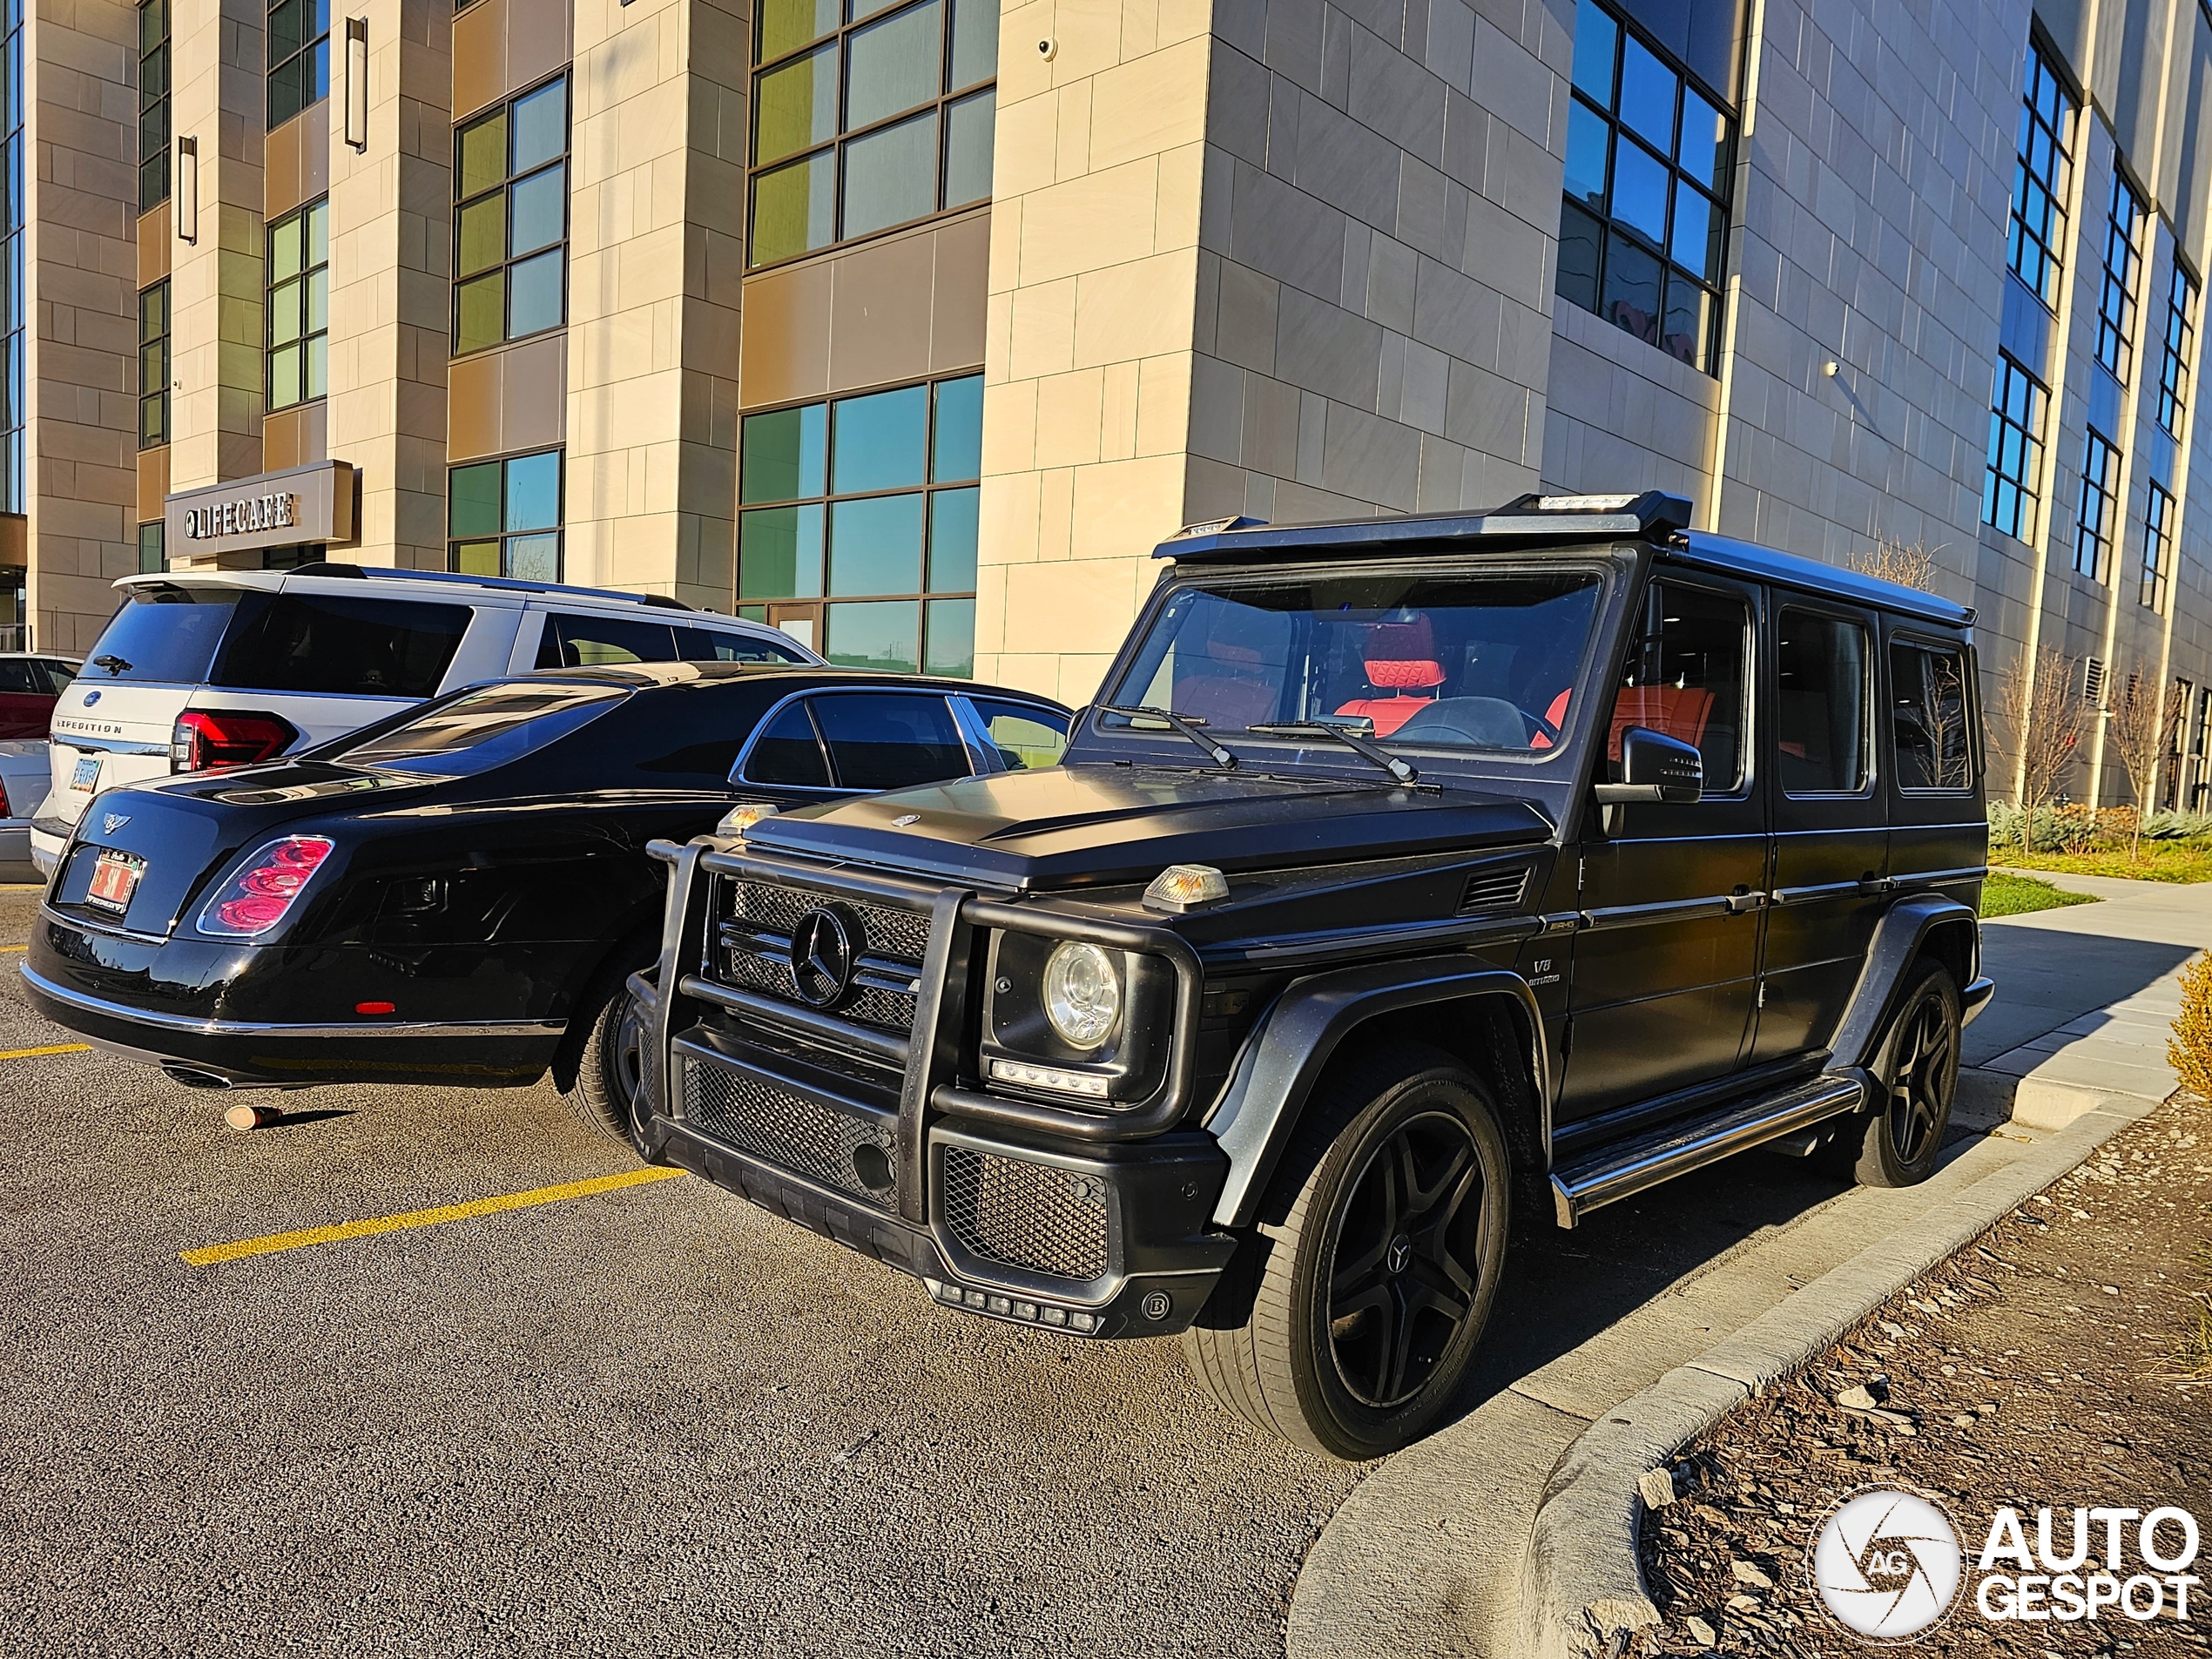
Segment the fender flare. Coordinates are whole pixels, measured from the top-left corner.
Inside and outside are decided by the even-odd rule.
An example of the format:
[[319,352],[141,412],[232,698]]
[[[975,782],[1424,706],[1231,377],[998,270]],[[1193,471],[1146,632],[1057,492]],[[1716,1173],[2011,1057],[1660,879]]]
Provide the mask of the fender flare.
[[1349,1032],[1374,1017],[1426,1004],[1503,997],[1520,1017],[1527,1047],[1528,1079],[1538,1109],[1537,1145],[1549,1149],[1550,1072],[1541,1015],[1533,992],[1520,974],[1460,954],[1369,964],[1308,976],[1291,983],[1271,1006],[1242,1049],[1236,1067],[1205,1123],[1230,1159],[1229,1175],[1212,1216],[1220,1226],[1249,1225],[1290,1134],[1323,1070]]
[[1980,945],[1978,914],[1962,903],[1932,893],[1903,898],[1885,913],[1877,925],[1857,984],[1831,1042],[1831,1069],[1870,1066],[1876,1057],[1905,977],[1930,934],[1938,928],[1965,924],[1970,939],[1966,976],[1960,986],[1966,1019],[1971,1020],[1988,1001],[1994,986],[1980,975]]

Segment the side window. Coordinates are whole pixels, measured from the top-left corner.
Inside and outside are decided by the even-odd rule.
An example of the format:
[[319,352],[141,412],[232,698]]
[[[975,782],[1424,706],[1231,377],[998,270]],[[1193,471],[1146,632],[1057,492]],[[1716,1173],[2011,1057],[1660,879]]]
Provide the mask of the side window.
[[77,677],[77,670],[63,661],[46,659],[40,664],[48,682],[48,689],[51,694],[58,695],[68,688]]
[[838,783],[846,789],[880,791],[937,782],[968,775],[972,763],[943,697],[921,693],[867,692],[822,696],[813,699],[813,711],[833,760]]
[[803,664],[808,659],[799,651],[758,637],[698,627],[679,626],[673,628],[681,660],[701,662],[732,662],[772,664]]
[[1786,793],[1855,792],[1865,786],[1868,775],[1866,720],[1869,640],[1865,630],[1856,624],[1787,606],[1780,611],[1777,635],[1778,773]]
[[259,611],[228,632],[214,665],[211,682],[218,687],[299,692],[331,692],[419,698],[434,695],[468,628],[472,613],[469,607],[293,592],[276,594]]
[[1065,720],[1034,706],[977,697],[971,700],[1004,765],[1010,770],[1035,769],[1057,765],[1067,745]]
[[1634,725],[1697,746],[1703,758],[1705,789],[1711,793],[1727,793],[1739,786],[1743,779],[1743,745],[1750,617],[1746,601],[1737,596],[1673,583],[1653,583],[1642,600],[1640,637],[1632,644],[1609,725],[1608,757],[1616,779],[1623,730]]
[[1897,779],[1899,789],[1968,790],[1973,780],[1973,729],[1964,654],[1956,649],[1892,642],[1889,653]]
[[35,671],[33,664],[27,658],[0,658],[0,693],[46,694],[44,682]]
[[745,761],[741,779],[759,784],[817,788],[830,787],[830,776],[821,744],[804,699],[790,703],[760,734]]
[[563,613],[547,615],[536,667],[542,669],[674,661],[678,656],[671,624]]

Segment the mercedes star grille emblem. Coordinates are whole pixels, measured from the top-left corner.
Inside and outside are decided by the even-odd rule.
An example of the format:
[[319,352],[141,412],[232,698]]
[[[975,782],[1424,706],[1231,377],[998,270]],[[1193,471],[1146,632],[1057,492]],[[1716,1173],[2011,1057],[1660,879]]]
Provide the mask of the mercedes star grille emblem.
[[104,814],[102,821],[103,833],[111,834],[130,821],[130,815],[111,813]]
[[840,906],[826,905],[814,907],[800,917],[792,933],[789,959],[798,996],[807,1003],[826,1009],[839,1002],[849,989],[858,965],[861,932],[856,919]]

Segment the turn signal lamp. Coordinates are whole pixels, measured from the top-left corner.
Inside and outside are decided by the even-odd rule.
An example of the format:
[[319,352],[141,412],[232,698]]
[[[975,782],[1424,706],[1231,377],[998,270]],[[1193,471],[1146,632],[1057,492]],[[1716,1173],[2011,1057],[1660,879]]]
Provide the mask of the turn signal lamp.
[[254,853],[206,905],[196,923],[197,931],[211,936],[249,939],[262,936],[281,922],[313,875],[332,852],[332,840],[320,836],[290,836],[269,842]]
[[1146,888],[1143,901],[1147,907],[1180,914],[1204,904],[1226,899],[1229,891],[1225,878],[1218,868],[1197,864],[1179,864],[1164,868]]
[[741,803],[727,812],[717,825],[717,833],[724,835],[739,835],[763,819],[779,813],[779,806],[770,803]]

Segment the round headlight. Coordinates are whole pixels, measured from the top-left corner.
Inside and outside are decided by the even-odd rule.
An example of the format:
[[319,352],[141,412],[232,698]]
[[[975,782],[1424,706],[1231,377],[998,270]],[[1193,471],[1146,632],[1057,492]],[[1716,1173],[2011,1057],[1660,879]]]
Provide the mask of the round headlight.
[[1116,960],[1106,951],[1089,943],[1069,941],[1057,946],[1048,961],[1043,979],[1044,1001],[1048,1017],[1055,1032],[1071,1046],[1082,1049],[1096,1049],[1111,1035],[1121,1017],[1121,985]]

